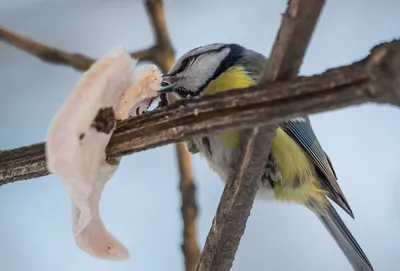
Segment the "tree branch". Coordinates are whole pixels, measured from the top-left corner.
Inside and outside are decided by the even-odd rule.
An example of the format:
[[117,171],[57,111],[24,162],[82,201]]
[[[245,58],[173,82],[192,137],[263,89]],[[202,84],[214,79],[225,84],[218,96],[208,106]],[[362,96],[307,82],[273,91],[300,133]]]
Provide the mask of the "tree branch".
[[[237,160],[230,166],[232,171],[229,175],[215,216],[202,253],[197,270],[206,271],[216,270],[221,271],[227,271],[231,269],[241,238],[244,233],[247,221],[251,211],[254,200],[260,184],[261,177],[265,170],[265,162],[268,158],[270,148],[277,126],[277,122],[270,125],[256,127],[242,131],[238,149],[232,157],[236,156]],[[311,37],[323,6],[324,0],[290,0],[287,10],[283,17],[282,23],[270,56],[268,60],[259,84],[263,84],[279,80],[291,79],[297,75]]]
[[162,44],[165,46],[171,45],[167,28],[166,26],[165,13],[163,9],[163,5],[162,0],[146,0],[145,3],[147,12],[151,21],[151,25],[153,25],[154,32],[155,36],[156,44]]
[[[163,7],[162,0],[145,0],[146,9],[153,27],[153,34],[156,42],[154,46],[146,50],[140,51],[144,55],[148,54],[149,57],[145,58],[142,57],[141,59],[151,61],[155,63],[159,66],[162,71],[167,72],[171,68],[174,63],[174,51],[171,44],[169,37],[165,19],[165,15]],[[140,56],[140,54],[134,53],[131,56],[136,57]]]
[[[180,100],[164,108],[160,108],[148,113],[119,122],[106,151],[110,157],[116,157],[190,139],[194,136],[203,136],[207,134],[235,129],[242,129],[261,124],[265,125],[272,124],[292,118],[369,102],[383,103],[395,105],[400,105],[400,39],[387,43],[383,43],[373,48],[370,55],[362,60],[349,65],[328,70],[322,74],[306,77],[298,77],[289,81],[272,83],[210,95],[192,100]],[[44,143],[39,143],[33,145],[0,152],[0,184],[38,177],[48,174],[45,168]]]
[[[196,224],[197,208],[195,200],[195,187],[191,167],[191,161],[190,156],[181,142],[176,145],[176,151],[180,175],[180,188],[182,200],[182,205],[181,209],[183,221],[183,241],[182,248],[185,260],[186,271],[194,271],[199,257],[199,251],[197,243],[197,233]],[[174,62],[174,51],[170,42],[166,24],[162,1],[160,0],[145,0],[145,5],[151,24],[155,41],[155,45],[146,49],[130,53],[131,57],[144,61],[154,62],[165,73],[171,68]],[[50,63],[70,66],[80,71],[86,71],[96,60],[77,53],[71,53],[52,47],[48,46],[24,36],[0,27],[0,40],[1,40],[43,60]],[[43,169],[36,172],[31,172],[19,166],[18,161],[10,162],[16,167],[12,169],[5,167],[1,167],[1,174],[25,177],[38,177],[48,174],[45,164],[45,159],[44,155],[39,155],[38,160],[31,165]],[[32,146],[34,151],[43,152],[43,145],[40,144]],[[0,185],[5,183],[0,181]]]
[[183,143],[179,143],[175,145],[178,158],[180,175],[180,190],[182,197],[181,213],[183,220],[183,242],[181,246],[185,261],[185,270],[190,271],[196,270],[196,268],[200,254],[199,248],[197,242],[197,227],[196,223],[197,213],[197,209],[195,191],[196,191],[193,177],[191,161],[189,152],[186,149]]
[[[53,47],[44,44],[27,37],[21,34],[16,33],[3,27],[0,27],[0,40],[1,40],[26,52],[31,55],[38,57],[43,61],[53,64],[70,66],[79,71],[86,71],[96,60],[94,59],[79,53],[72,53]],[[163,55],[163,51],[160,51],[161,46],[156,45],[147,49],[141,50],[130,54],[132,58],[136,58],[142,61],[149,61],[158,64],[164,62],[160,56]],[[165,50],[163,46],[161,50]],[[169,49],[167,54],[170,54]]]
[[[96,60],[94,59],[79,53],[72,53],[54,47],[48,46],[25,36],[11,31],[3,27],[0,27],[0,40],[1,40],[26,52],[41,59],[42,61],[54,64],[70,66],[80,71],[86,71]],[[151,23],[156,42],[154,46],[146,49],[131,53],[132,58],[137,58],[141,61],[149,61],[159,65],[162,70],[167,70],[174,64],[174,52],[168,37],[168,33],[165,21],[162,2],[161,0],[146,0],[145,4]]]
[[[195,188],[190,155],[187,151],[183,143],[177,143],[175,149],[177,157],[180,176],[180,189],[182,202],[181,211],[183,222],[183,242],[181,246],[184,257],[185,267],[185,271],[195,271],[198,260],[200,254],[197,242],[197,227],[196,223],[197,213],[197,207],[195,197]],[[147,12],[153,26],[153,32],[156,41],[156,45],[150,48],[152,59],[149,59],[157,64],[164,73],[167,73],[174,64],[174,51],[170,42],[166,24],[162,1],[160,0],[147,0],[145,3]]]
[[20,34],[17,34],[5,28],[0,27],[0,40],[1,40],[22,50],[26,52],[39,58],[45,62],[70,66],[80,71],[86,70],[93,64],[95,60],[91,58],[81,54],[77,53],[70,53],[53,47],[47,46],[39,42],[33,40],[27,37]]

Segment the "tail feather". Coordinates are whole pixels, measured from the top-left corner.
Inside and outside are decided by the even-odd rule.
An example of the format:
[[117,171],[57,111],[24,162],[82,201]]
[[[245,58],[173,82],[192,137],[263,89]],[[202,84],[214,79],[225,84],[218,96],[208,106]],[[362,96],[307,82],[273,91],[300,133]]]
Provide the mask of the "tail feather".
[[318,217],[335,240],[338,245],[346,256],[348,260],[356,271],[374,271],[372,266],[364,252],[342,220],[332,205],[328,202],[329,206],[325,208],[325,212],[315,212]]

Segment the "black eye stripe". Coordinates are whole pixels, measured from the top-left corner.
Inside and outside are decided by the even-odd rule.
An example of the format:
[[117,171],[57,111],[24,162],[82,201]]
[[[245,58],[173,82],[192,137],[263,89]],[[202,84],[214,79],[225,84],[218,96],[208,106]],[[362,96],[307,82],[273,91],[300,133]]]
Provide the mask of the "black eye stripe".
[[186,69],[189,65],[190,63],[194,61],[197,56],[198,55],[190,57],[189,57],[183,60],[180,67],[176,72],[177,73],[179,73]]
[[181,67],[182,69],[186,69],[189,64],[192,60],[194,58],[190,57],[188,58],[186,58],[182,63]]
[[175,75],[181,72],[188,67],[188,65],[195,61],[198,57],[206,53],[216,53],[221,51],[229,46],[230,45],[227,45],[220,48],[212,50],[209,50],[209,51],[196,54],[192,55],[193,56],[188,57],[181,62],[181,67],[180,65],[179,69],[172,73],[171,74],[171,75]]

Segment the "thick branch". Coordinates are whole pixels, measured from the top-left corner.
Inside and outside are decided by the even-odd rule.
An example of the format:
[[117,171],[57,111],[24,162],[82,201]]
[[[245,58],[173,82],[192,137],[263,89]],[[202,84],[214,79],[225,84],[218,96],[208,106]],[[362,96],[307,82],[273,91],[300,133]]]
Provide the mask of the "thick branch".
[[[245,229],[260,182],[261,176],[265,170],[265,162],[268,158],[270,146],[275,135],[277,123],[271,125],[255,127],[251,129],[243,130],[238,147],[236,151],[237,160],[231,165],[232,171],[229,175],[211,228],[203,251],[201,256],[197,270],[208,271],[214,270],[227,271],[231,269],[240,241]],[[283,17],[283,21],[262,77],[259,84],[281,80],[286,80],[296,77],[323,5],[324,0],[290,0],[287,10]]]
[[285,80],[296,77],[298,73],[308,46],[315,28],[319,16],[322,10],[325,1],[319,0],[306,1],[302,0],[289,0],[287,10],[283,15],[281,25],[269,59],[268,60],[261,82],[262,83]]
[[[400,104],[400,39],[392,42],[380,44],[373,49],[371,55],[364,59],[351,65],[328,70],[322,74],[308,77],[299,77],[287,82],[280,82],[243,89],[239,89],[212,95],[193,100],[183,100],[174,103],[165,108],[161,108],[148,113],[119,122],[107,148],[107,154],[112,157],[120,156],[190,139],[194,136],[201,136],[210,133],[236,129],[248,128],[255,125],[276,123],[286,119],[369,102]],[[34,178],[46,175],[44,152],[44,142],[34,145],[0,152],[0,184],[26,179]]]

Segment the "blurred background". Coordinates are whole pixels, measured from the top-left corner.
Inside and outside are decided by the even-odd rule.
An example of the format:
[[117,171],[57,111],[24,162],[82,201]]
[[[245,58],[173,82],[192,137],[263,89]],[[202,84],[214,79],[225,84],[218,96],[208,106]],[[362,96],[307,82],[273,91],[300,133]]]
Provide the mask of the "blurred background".
[[[110,262],[92,258],[77,248],[72,233],[69,197],[65,189],[53,175],[0,186],[0,269],[9,271],[92,270],[100,271],[151,270],[185,270],[181,249],[182,221],[180,210],[179,175],[173,144],[124,157],[117,173],[105,188],[101,201],[101,215],[106,226],[131,251],[131,260],[124,262]],[[330,156],[338,176],[340,184],[355,214],[355,220],[338,210],[377,271],[395,271],[400,264],[400,196],[399,138],[400,128],[400,110],[382,105],[364,105],[310,116],[314,129],[323,147]],[[154,43],[148,18],[142,1],[114,0],[0,0],[0,25],[52,46],[98,58],[118,44],[130,50],[140,50]],[[287,204],[270,204],[255,202],[232,269],[236,271],[249,270],[309,270],[352,270],[345,257],[324,228],[313,214],[304,208]],[[10,149],[43,141],[52,118],[82,74],[69,67],[51,65],[0,41],[0,149]],[[178,57],[192,48],[215,42],[235,42],[268,55],[275,39],[287,1],[277,0],[201,0],[166,0],[164,5],[169,34]],[[301,75],[310,75],[337,66],[351,63],[364,57],[374,45],[398,37],[400,2],[395,0],[336,0],[327,2],[301,69]],[[200,157],[192,155],[199,210],[198,224],[198,242],[202,249],[223,189],[223,184]]]

